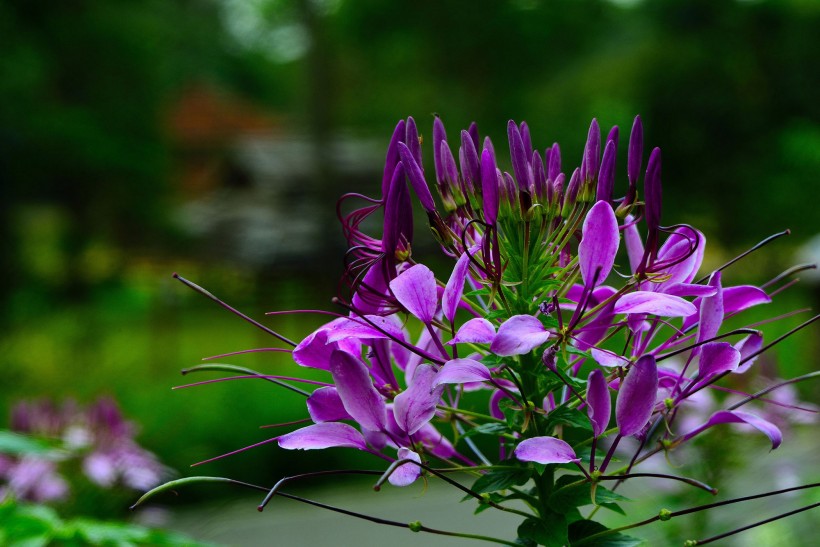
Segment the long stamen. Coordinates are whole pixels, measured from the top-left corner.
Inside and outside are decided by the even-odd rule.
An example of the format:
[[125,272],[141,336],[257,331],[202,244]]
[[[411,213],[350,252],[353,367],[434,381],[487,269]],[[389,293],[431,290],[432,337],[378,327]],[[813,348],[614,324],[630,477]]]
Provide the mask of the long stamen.
[[211,293],[200,286],[184,278],[176,273],[172,276],[197,292],[207,297],[222,307],[240,317],[253,325],[283,342],[295,347],[297,344],[289,339],[265,326],[224,302]]

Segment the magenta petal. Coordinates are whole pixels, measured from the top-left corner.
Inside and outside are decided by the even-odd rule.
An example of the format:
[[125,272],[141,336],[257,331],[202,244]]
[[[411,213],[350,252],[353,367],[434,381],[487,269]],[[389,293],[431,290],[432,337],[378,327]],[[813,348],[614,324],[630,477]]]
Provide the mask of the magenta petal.
[[712,296],[717,292],[717,288],[709,285],[704,285],[685,283],[675,283],[664,287],[663,289],[664,294],[683,297],[697,297]]
[[363,428],[376,431],[384,429],[386,422],[386,407],[384,399],[374,386],[366,365],[359,359],[345,352],[335,350],[331,357],[331,365],[330,370],[339,396],[345,409]]
[[464,323],[455,336],[448,344],[463,343],[491,343],[495,336],[495,328],[489,320],[482,318],[474,318]]
[[443,384],[461,384],[469,382],[481,382],[491,380],[491,375],[490,370],[483,364],[475,360],[466,358],[448,360],[437,374],[432,384],[434,388]]
[[520,461],[527,462],[533,462],[543,464],[554,464],[580,462],[571,446],[564,441],[553,437],[543,436],[527,439],[518,444],[514,452],[515,457]]
[[710,339],[717,335],[724,318],[724,308],[723,293],[721,283],[721,272],[714,272],[710,278],[709,285],[716,289],[715,294],[711,296],[702,298],[700,308],[698,334],[697,338],[699,342]]
[[735,313],[760,304],[771,303],[771,298],[761,289],[754,286],[743,285],[743,286],[726,287],[723,291],[724,310],[726,314]]
[[616,303],[614,307],[614,313],[619,314],[626,314],[643,313],[656,315],[666,317],[685,317],[693,314],[697,312],[696,307],[689,302],[679,297],[647,291],[636,291],[622,296]]
[[351,419],[351,417],[345,409],[341,399],[335,387],[328,386],[317,389],[307,399],[307,408],[312,420],[317,423]]
[[343,318],[333,322],[334,326],[327,332],[327,343],[339,342],[350,338],[361,339],[381,339],[390,338],[403,340],[406,338],[400,321],[394,316],[366,315],[362,318]]
[[658,387],[658,373],[655,358],[651,355],[644,355],[631,367],[624,380],[620,385],[616,403],[616,421],[621,436],[629,436],[639,432],[649,420],[654,409]]
[[644,246],[634,218],[628,214],[624,222],[627,227],[624,230],[624,241],[630,265],[631,272],[636,273],[641,264],[644,253]]
[[[410,462],[407,462],[396,468],[388,478],[389,484],[400,487],[408,486],[417,480],[422,471],[421,467]],[[398,449],[397,456],[398,460],[410,459],[421,464],[421,458],[417,453],[407,448],[403,447]]]
[[550,336],[538,318],[528,315],[516,315],[507,320],[500,326],[496,335],[491,344],[490,351],[501,356],[508,356],[525,354],[547,341]]
[[625,366],[629,363],[628,359],[609,351],[592,348],[590,351],[593,358],[599,365],[608,368],[620,366]]
[[411,384],[407,389],[394,398],[393,411],[395,419],[400,428],[409,435],[413,434],[429,421],[435,415],[435,410],[445,386],[433,387],[433,381],[436,375],[436,371],[431,365],[423,364],[416,367]]
[[442,307],[444,315],[451,323],[453,322],[462,296],[465,282],[469,267],[469,256],[464,252],[457,262],[444,290],[442,298]]
[[592,208],[587,215],[583,225],[581,241],[578,248],[578,254],[582,279],[586,286],[597,286],[603,283],[613,267],[619,244],[619,233],[617,220],[611,206],[605,201],[599,201]]
[[308,426],[279,437],[278,443],[281,448],[292,450],[297,449],[307,450],[312,449],[321,449],[333,447],[348,447],[366,450],[367,446],[364,438],[361,433],[351,426],[347,424],[336,422],[328,422]]
[[423,264],[418,264],[406,270],[390,282],[390,288],[398,301],[408,312],[426,324],[431,323],[435,314],[437,303],[436,281],[433,272]]
[[684,435],[684,439],[687,440],[715,425],[730,423],[745,423],[757,429],[766,435],[770,440],[772,444],[772,449],[776,449],[782,442],[782,433],[775,425],[755,415],[741,411],[731,411],[725,410],[714,413],[707,422],[694,430]]
[[328,370],[330,366],[330,356],[332,352],[338,349],[336,344],[328,343],[328,330],[323,327],[310,334],[295,347],[292,352],[292,358],[299,366]]
[[[745,372],[752,366],[756,359],[755,354],[762,348],[763,344],[763,335],[759,333],[752,334],[743,339],[734,346],[740,353],[740,358],[741,362],[737,368],[732,371],[739,374]],[[746,358],[750,359],[744,362]],[[750,358],[753,354],[755,356]]]
[[707,379],[724,372],[736,369],[741,358],[741,353],[730,344],[725,342],[713,342],[705,344],[701,347],[701,352],[699,366],[699,377],[702,379]]
[[588,375],[587,392],[586,398],[587,404],[587,413],[593,428],[593,435],[596,437],[600,436],[607,428],[611,415],[611,402],[608,387],[603,374],[600,369],[595,369]]

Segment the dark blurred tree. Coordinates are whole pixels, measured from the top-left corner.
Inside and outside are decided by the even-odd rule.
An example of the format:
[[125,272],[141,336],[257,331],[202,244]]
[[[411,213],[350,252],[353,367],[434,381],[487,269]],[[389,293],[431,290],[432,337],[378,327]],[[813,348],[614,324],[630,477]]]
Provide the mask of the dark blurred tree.
[[[112,245],[127,247],[152,245],[165,226],[164,204],[168,171],[169,149],[163,130],[163,113],[177,89],[191,80],[214,78],[225,63],[225,41],[216,4],[208,0],[177,1],[77,0],[62,2],[11,1],[0,4],[0,32],[3,54],[0,63],[0,168],[3,180],[2,223],[4,287],[12,288],[21,282],[11,225],[21,203],[52,204],[67,212],[66,255],[74,258],[91,239],[101,239]],[[83,282],[77,272],[67,272],[69,294],[81,295]],[[76,262],[69,261],[69,269],[77,268]]]

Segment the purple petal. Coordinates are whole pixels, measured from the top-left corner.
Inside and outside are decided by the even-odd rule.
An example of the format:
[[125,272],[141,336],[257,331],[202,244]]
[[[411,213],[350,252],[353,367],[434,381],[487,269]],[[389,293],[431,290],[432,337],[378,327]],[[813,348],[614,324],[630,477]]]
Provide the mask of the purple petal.
[[593,435],[596,437],[600,436],[606,429],[611,416],[611,402],[609,394],[609,390],[604,376],[600,369],[595,369],[588,375],[587,392],[587,413],[593,428]]
[[495,336],[495,329],[491,322],[483,318],[474,318],[464,323],[455,336],[448,344],[465,343],[491,343]]
[[348,447],[366,450],[367,446],[362,434],[350,425],[337,422],[328,422],[308,426],[279,437],[278,443],[281,448],[292,450],[297,449],[307,450],[312,449],[321,449],[333,447]]
[[414,157],[412,151],[403,143],[398,144],[400,157],[410,182],[426,212],[431,212],[435,210],[435,205],[433,199],[421,168]]
[[595,348],[590,349],[593,359],[601,366],[609,368],[620,366],[625,366],[629,364],[629,360],[626,358],[609,351],[601,350]]
[[484,219],[486,223],[492,226],[496,224],[499,206],[499,182],[497,172],[496,162],[492,152],[486,146],[481,155],[481,181],[483,200],[483,209]]
[[685,283],[675,283],[668,286],[664,286],[663,290],[664,294],[683,297],[685,296],[692,297],[697,297],[712,296],[717,292],[717,288],[709,285],[704,285]]
[[490,370],[483,364],[475,360],[466,358],[448,360],[437,374],[432,384],[434,388],[443,384],[461,384],[469,382],[481,382],[491,380],[491,375]]
[[422,165],[422,157],[421,144],[416,123],[412,116],[407,118],[406,129],[406,134],[404,142],[410,151],[417,164],[420,166]]
[[317,423],[353,419],[345,409],[341,399],[335,387],[321,387],[313,392],[307,399],[307,408],[312,420]]
[[643,130],[640,116],[638,114],[634,120],[630,136],[628,152],[628,178],[630,182],[634,184],[638,179],[640,172],[642,163],[643,143]]
[[530,315],[516,315],[507,320],[500,326],[496,335],[491,344],[490,351],[501,356],[508,356],[525,354],[547,341],[550,336],[538,318]]
[[616,303],[614,307],[614,313],[619,314],[629,314],[640,313],[651,314],[664,317],[686,317],[697,312],[697,308],[691,303],[679,297],[646,291],[636,291],[622,296]]
[[583,181],[589,180],[597,176],[599,167],[600,153],[600,128],[597,119],[593,119],[589,129],[582,162],[580,175]]
[[631,367],[624,380],[620,385],[616,403],[616,421],[621,436],[629,436],[639,432],[650,419],[655,405],[658,387],[658,373],[655,358],[651,355],[644,355]]
[[761,289],[755,286],[743,285],[739,286],[728,287],[723,290],[723,301],[725,314],[736,313],[757,305],[771,302],[771,298]]
[[389,257],[394,257],[401,243],[413,241],[413,225],[412,206],[409,191],[405,181],[405,174],[403,165],[400,161],[396,167],[390,185],[386,199],[384,218],[384,227],[382,239],[382,251]]
[[330,370],[339,396],[345,409],[363,428],[376,431],[384,429],[386,422],[386,407],[384,399],[374,386],[366,365],[359,359],[347,353],[340,351],[334,351],[331,357],[331,366]]
[[[412,463],[408,462],[397,467],[388,478],[389,483],[398,487],[408,486],[416,481],[421,474],[421,467]],[[407,448],[403,447],[398,449],[397,456],[398,460],[410,459],[421,464],[421,458],[417,453]]]
[[710,278],[709,285],[717,290],[712,296],[702,298],[700,308],[698,334],[697,338],[699,342],[713,338],[718,332],[723,321],[724,313],[724,309],[723,294],[721,284],[721,272],[714,272]]
[[403,272],[389,284],[394,295],[401,305],[410,313],[426,324],[431,323],[435,314],[437,303],[437,298],[435,277],[432,271],[423,264],[417,264]]
[[561,171],[561,155],[559,143],[554,143],[551,150],[547,167],[547,176],[549,180],[555,181],[560,173]]
[[330,357],[333,351],[339,349],[337,344],[332,343],[328,338],[334,329],[341,323],[349,320],[341,318],[324,325],[304,338],[292,351],[293,360],[300,366],[325,370],[329,370],[330,366]]
[[[740,374],[746,372],[753,364],[756,360],[757,356],[755,354],[763,347],[763,338],[762,334],[758,332],[758,333],[749,335],[734,346],[740,353],[740,358],[741,362],[739,365],[733,372]],[[753,355],[755,355],[754,357],[748,358]]]
[[612,196],[614,187],[615,173],[616,145],[612,140],[606,144],[598,178],[597,192],[596,197],[597,201],[604,201],[608,203],[612,200]]
[[725,342],[713,342],[705,344],[701,347],[701,352],[699,364],[699,377],[703,379],[708,379],[724,372],[736,369],[741,358],[741,353],[730,344]]
[[530,187],[530,168],[528,158],[528,153],[524,146],[522,137],[518,127],[513,120],[509,120],[507,129],[510,151],[514,174],[519,189],[528,191]]
[[543,436],[527,439],[518,444],[514,452],[515,457],[520,461],[527,462],[533,462],[543,464],[554,464],[580,462],[571,446],[564,441],[553,437]]
[[634,218],[629,214],[625,219],[625,225],[627,226],[624,231],[624,240],[629,260],[631,271],[635,274],[641,265],[644,253],[644,246]]
[[442,298],[442,308],[444,315],[451,323],[453,322],[461,299],[463,294],[464,285],[469,268],[469,255],[465,252],[458,260],[444,290]]
[[618,224],[613,210],[607,201],[599,201],[590,210],[584,222],[582,232],[582,239],[578,248],[578,253],[582,278],[586,286],[597,286],[603,283],[613,267],[619,244],[619,237]]
[[436,371],[431,365],[423,364],[416,367],[410,386],[394,398],[393,413],[396,421],[400,428],[409,435],[413,434],[429,421],[435,413],[435,408],[441,397],[445,386],[433,387],[433,381],[436,376]]
[[461,170],[463,177],[467,183],[471,192],[476,190],[474,189],[481,184],[480,176],[479,159],[475,144],[467,131],[462,130],[461,135],[461,146],[459,155]]
[[328,331],[327,338],[328,344],[352,338],[361,339],[382,339],[389,338],[405,340],[405,335],[400,322],[396,316],[365,315],[364,318],[345,318],[334,322],[334,326]]
[[687,440],[715,425],[730,423],[745,423],[757,429],[766,435],[770,440],[772,444],[772,449],[776,449],[782,442],[782,433],[775,425],[757,416],[741,411],[731,411],[725,410],[714,413],[705,424],[684,435],[684,440]]
[[670,277],[665,283],[673,284],[681,282],[690,283],[695,277],[702,262],[706,244],[705,236],[700,232],[688,226],[684,226],[675,230],[667,239],[658,252],[658,261],[667,261],[672,263],[665,273]]
[[661,152],[659,148],[654,148],[651,154],[648,163],[644,182],[645,208],[645,218],[650,231],[657,229],[660,225],[662,198],[661,171]]
[[400,119],[395,128],[387,150],[382,185],[382,199],[386,199],[389,191],[389,185],[393,176],[395,168],[399,160],[398,143],[405,138],[405,121]]
[[446,141],[446,131],[440,117],[436,116],[434,120],[433,129],[433,139],[434,165],[436,178],[439,183],[443,182],[445,179],[443,158],[441,154],[441,143]]

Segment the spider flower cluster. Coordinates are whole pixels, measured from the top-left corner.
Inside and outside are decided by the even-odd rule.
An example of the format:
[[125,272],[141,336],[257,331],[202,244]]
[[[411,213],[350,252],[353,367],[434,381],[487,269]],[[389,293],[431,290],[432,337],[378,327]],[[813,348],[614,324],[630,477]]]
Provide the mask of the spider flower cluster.
[[[473,124],[451,141],[437,116],[432,133],[433,172],[425,171],[420,137],[413,117],[398,122],[388,147],[379,199],[349,193],[339,201],[338,213],[348,245],[344,282],[349,291],[334,301],[343,311],[292,347],[292,358],[300,366],[325,371],[325,381],[312,391],[302,391],[311,424],[270,439],[286,450],[349,447],[384,459],[382,481],[405,487],[423,477],[455,470],[475,474],[475,484],[460,487],[483,505],[516,512],[524,518],[518,542],[580,545],[611,532],[582,517],[578,507],[595,504],[617,510],[620,496],[599,483],[630,478],[635,466],[655,453],[672,450],[720,424],[742,423],[762,433],[776,449],[782,438],[779,428],[765,418],[741,409],[748,399],[680,427],[692,397],[727,376],[746,373],[765,348],[763,334],[755,328],[724,329],[724,319],[771,301],[772,286],[731,285],[720,270],[699,273],[707,239],[692,225],[662,225],[660,149],[650,150],[644,171],[643,128],[637,116],[629,137],[624,196],[614,196],[619,129],[615,127],[602,139],[598,123],[593,119],[579,168],[565,169],[558,143],[544,149],[534,148],[527,123],[508,122],[509,162]],[[451,265],[440,278],[413,253],[415,199],[421,204],[433,236]],[[522,499],[527,511],[508,508],[510,499]],[[665,476],[710,490],[695,479]],[[381,224],[381,229],[369,234],[365,227]],[[638,442],[620,443],[627,436]]]

